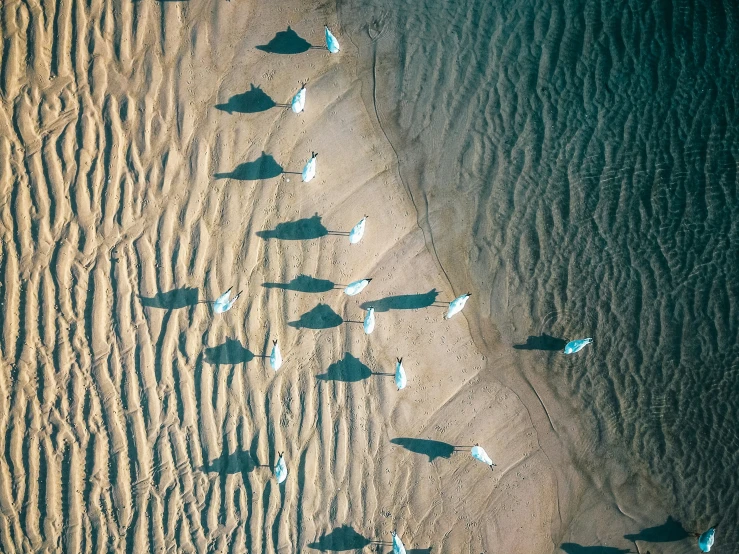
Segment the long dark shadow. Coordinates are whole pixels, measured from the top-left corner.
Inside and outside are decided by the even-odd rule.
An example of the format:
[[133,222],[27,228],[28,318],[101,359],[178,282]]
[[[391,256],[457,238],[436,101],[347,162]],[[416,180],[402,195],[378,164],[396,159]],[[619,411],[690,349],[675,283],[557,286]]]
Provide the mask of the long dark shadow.
[[310,293],[315,293],[326,292],[332,290],[337,286],[330,280],[319,279],[306,275],[299,275],[287,283],[266,282],[261,285],[265,288],[273,288],[292,291]]
[[262,51],[270,53],[287,55],[292,54],[298,54],[308,51],[312,46],[310,43],[301,37],[288,25],[287,30],[278,32],[266,45],[259,45],[255,47]]
[[525,344],[514,345],[513,348],[520,350],[530,350],[553,351],[563,350],[567,342],[566,340],[554,337],[544,334],[537,336],[529,336]]
[[265,230],[256,232],[256,235],[264,239],[293,240],[307,240],[319,238],[328,235],[329,232],[321,221],[321,217],[316,214],[313,217],[280,223],[273,230]]
[[324,374],[317,375],[316,379],[324,381],[358,382],[368,378],[373,374],[369,367],[362,363],[358,358],[347,352],[342,360],[335,362],[329,366]]
[[285,108],[290,106],[287,104],[278,104],[267,94],[261,88],[251,84],[251,89],[241,94],[234,95],[224,104],[216,104],[216,109],[226,112],[230,114],[237,113],[257,113],[265,111],[275,107],[280,107]]
[[584,546],[574,543],[562,543],[559,548],[568,554],[627,554],[631,552],[631,550],[627,550],[614,547],[602,546]]
[[630,534],[624,535],[624,538],[631,541],[640,541],[657,543],[679,541],[689,537],[690,535],[683,527],[681,523],[670,516],[663,525],[643,529],[638,534]]
[[334,529],[328,534],[322,536],[315,542],[308,544],[309,548],[322,551],[338,551],[359,550],[372,543],[369,539],[360,534],[349,525],[344,525]]
[[428,456],[428,461],[432,462],[437,458],[450,458],[455,450],[455,446],[445,442],[430,439],[410,438],[399,437],[390,440],[391,443],[401,446],[411,452]]
[[319,304],[309,311],[301,315],[297,321],[288,322],[289,326],[300,329],[302,328],[309,329],[326,329],[336,327],[340,325],[344,322],[343,318],[334,312],[332,308],[325,304]]
[[276,162],[272,155],[262,152],[259,158],[253,161],[240,164],[233,171],[226,173],[218,173],[214,174],[214,179],[225,179],[227,178],[239,180],[259,180],[273,178],[279,176],[284,172],[282,167]]
[[183,287],[166,292],[160,292],[149,298],[142,296],[139,297],[143,306],[148,307],[172,310],[195,305],[199,303],[198,296],[198,288]]
[[205,362],[215,365],[223,365],[247,363],[254,359],[255,355],[249,350],[243,347],[240,342],[234,339],[227,338],[224,343],[215,347],[205,349]]
[[429,307],[434,304],[439,293],[435,288],[426,293],[390,296],[381,299],[364,302],[359,306],[364,310],[370,307],[374,307],[376,312],[385,312],[391,310],[402,310],[417,309]]
[[248,451],[240,451],[230,454],[224,452],[220,457],[210,461],[203,465],[200,470],[205,473],[216,473],[220,475],[238,474],[242,474],[243,478],[247,479],[247,474],[257,468],[263,467],[268,468],[268,465],[260,465],[253,455]]

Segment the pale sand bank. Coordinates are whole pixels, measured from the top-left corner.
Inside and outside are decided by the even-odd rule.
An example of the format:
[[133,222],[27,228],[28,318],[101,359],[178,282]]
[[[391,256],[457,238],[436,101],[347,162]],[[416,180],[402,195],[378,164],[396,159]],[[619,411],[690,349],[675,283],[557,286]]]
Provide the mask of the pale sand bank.
[[[288,25],[313,45],[323,45],[323,24],[337,25],[329,5],[293,2],[279,4],[213,1],[92,3],[65,0],[39,3],[4,2],[2,8],[3,51],[0,156],[2,243],[2,377],[0,381],[0,550],[10,553],[42,550],[72,552],[297,552],[382,541],[395,529],[414,552],[551,552],[556,546],[558,501],[552,460],[544,455],[524,404],[494,378],[507,361],[483,359],[472,342],[464,316],[443,323],[444,307],[378,310],[376,330],[369,338],[362,333],[363,303],[374,301],[388,309],[415,299],[383,300],[396,295],[420,294],[449,302],[455,295],[427,251],[412,204],[398,178],[395,156],[363,103],[355,47],[336,30],[343,49],[336,57],[319,48],[288,56],[258,50]],[[494,471],[441,444],[430,459],[406,440],[422,438],[465,447],[480,441],[498,464]],[[287,104],[303,80],[308,82],[307,112],[298,116],[261,98],[256,114],[237,98],[255,85],[276,104]],[[230,286],[245,292],[232,311],[214,318],[206,304]],[[288,283],[302,274],[322,280],[323,292],[300,292],[263,284]],[[375,279],[359,297],[348,298],[338,289],[325,290],[325,282],[342,285],[364,276]],[[398,393],[391,377],[366,372],[391,373],[396,356],[403,356],[410,384]],[[305,185],[297,174],[313,150],[319,152],[317,178]],[[344,235],[365,214],[370,216],[364,241],[352,247]],[[279,339],[285,362],[276,376],[267,361],[272,338]],[[284,450],[291,476],[277,487],[270,468]],[[294,233],[283,224],[317,215],[328,234],[314,222]],[[297,241],[308,228],[323,236]],[[245,167],[264,153],[274,160]],[[252,180],[271,167],[273,176]]]

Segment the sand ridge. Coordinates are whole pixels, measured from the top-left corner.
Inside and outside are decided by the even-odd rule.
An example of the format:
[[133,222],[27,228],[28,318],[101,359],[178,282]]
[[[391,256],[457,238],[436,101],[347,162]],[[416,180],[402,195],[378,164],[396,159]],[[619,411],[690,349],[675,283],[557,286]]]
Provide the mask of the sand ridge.
[[[124,552],[268,552],[343,549],[387,541],[395,528],[411,551],[550,551],[549,525],[556,502],[552,480],[522,403],[491,376],[493,365],[475,350],[462,316],[443,323],[444,308],[427,301],[450,301],[455,295],[429,255],[411,203],[397,176],[396,159],[362,103],[353,45],[345,40],[337,57],[317,47],[293,54],[270,53],[270,41],[289,26],[302,41],[321,46],[324,23],[337,26],[330,5],[285,3],[278,7],[237,1],[105,2],[3,2],[0,144],[2,314],[0,400],[0,542],[3,551]],[[215,317],[207,304],[229,287],[245,292],[231,311]],[[464,453],[476,441],[484,445],[498,465],[493,473]],[[298,116],[283,107],[304,81],[308,81],[306,112]],[[398,393],[389,374],[398,355],[403,357],[410,385]],[[360,327],[367,301],[379,305],[376,331],[367,338]],[[347,298],[338,287],[361,277],[373,277],[371,285],[357,298]],[[302,185],[298,173],[313,150],[319,152],[317,178]],[[365,213],[370,215],[366,237],[351,247],[345,234]],[[279,451],[285,452],[290,477],[278,487],[271,472]],[[276,375],[266,359],[273,338],[279,339],[285,362]],[[258,88],[258,111],[241,95]]]

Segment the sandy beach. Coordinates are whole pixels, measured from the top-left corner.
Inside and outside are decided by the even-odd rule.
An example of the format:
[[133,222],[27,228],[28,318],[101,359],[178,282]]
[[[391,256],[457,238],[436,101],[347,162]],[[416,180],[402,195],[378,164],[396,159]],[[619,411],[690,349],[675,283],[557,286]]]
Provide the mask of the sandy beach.
[[[473,346],[464,316],[443,322],[444,304],[463,291],[452,290],[429,255],[411,203],[397,176],[397,160],[362,100],[354,46],[347,39],[334,57],[323,48],[323,24],[338,24],[330,6],[316,3],[186,2],[3,2],[1,181],[2,354],[0,388],[0,545],[3,552],[290,552],[368,547],[386,552],[394,528],[411,552],[470,551],[542,552],[552,550],[550,524],[557,500],[551,473],[523,404],[486,372],[490,365]],[[214,316],[208,303],[229,287],[244,293],[230,312]],[[308,83],[306,112],[298,116],[284,107],[304,81]],[[469,456],[469,447],[479,441],[498,464],[493,472]],[[276,375],[266,363],[272,339],[278,339],[286,362]],[[397,392],[391,374],[396,357],[403,357],[410,384]],[[369,215],[366,237],[351,247],[345,234],[363,215]],[[372,283],[359,297],[346,297],[338,286],[368,276]],[[319,152],[317,178],[302,184],[299,173],[313,150]],[[290,477],[278,487],[271,472],[279,452],[284,450]],[[365,337],[361,324],[367,303],[377,304],[377,330]]]
[[[508,306],[507,283],[474,281],[469,234],[452,233],[438,241],[439,220],[455,230],[453,217],[429,209],[419,183],[430,175],[418,167],[402,180],[398,157],[377,104],[393,95],[375,89],[391,44],[381,42],[382,16],[352,29],[342,28],[340,14],[353,3],[224,1],[6,0],[0,7],[0,192],[0,314],[0,552],[248,552],[391,551],[391,531],[396,530],[410,553],[596,554],[690,552],[693,542],[652,544],[641,530],[662,524],[671,513],[646,471],[635,472],[576,425],[577,406],[558,396],[545,373],[521,370],[533,360],[513,350],[495,323],[497,311],[511,310],[512,331],[525,338],[528,313],[521,305]],[[210,304],[229,287],[242,295],[229,312],[215,315]],[[463,312],[447,322],[442,318],[450,301],[469,290],[474,293]],[[308,84],[305,113],[293,114],[288,104],[304,82]],[[397,357],[403,359],[409,386],[397,391],[392,377]],[[366,235],[358,245],[349,245],[348,230],[368,215]],[[313,152],[318,152],[316,178],[303,184],[300,173]],[[361,295],[346,297],[342,288],[363,277],[373,279]],[[324,24],[335,32],[342,51],[331,55],[324,46]],[[279,342],[285,364],[275,373],[268,360],[274,339]],[[497,464],[492,470],[469,455],[478,442]],[[366,336],[361,324],[368,306],[376,307],[376,329]],[[272,471],[283,451],[289,477],[279,486]]]

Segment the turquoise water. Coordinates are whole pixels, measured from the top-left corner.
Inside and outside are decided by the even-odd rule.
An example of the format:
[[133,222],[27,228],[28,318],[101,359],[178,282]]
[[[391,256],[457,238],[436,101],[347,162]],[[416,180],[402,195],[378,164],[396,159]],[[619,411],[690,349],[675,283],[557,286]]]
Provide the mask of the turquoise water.
[[[417,207],[428,243],[457,293],[473,291],[468,308],[479,348],[492,350],[501,344],[515,356],[526,381],[545,378],[552,392],[579,415],[586,441],[572,447],[583,471],[597,471],[603,452],[614,452],[657,485],[665,508],[691,533],[721,521],[717,552],[735,552],[739,535],[733,522],[739,510],[739,267],[739,207],[737,169],[739,154],[739,6],[732,2],[675,2],[423,1],[404,3],[378,0],[369,5],[353,0],[339,5],[344,30],[358,46],[372,85],[364,93],[398,155],[401,176]],[[595,343],[573,359],[558,354],[564,340],[592,336]]]

